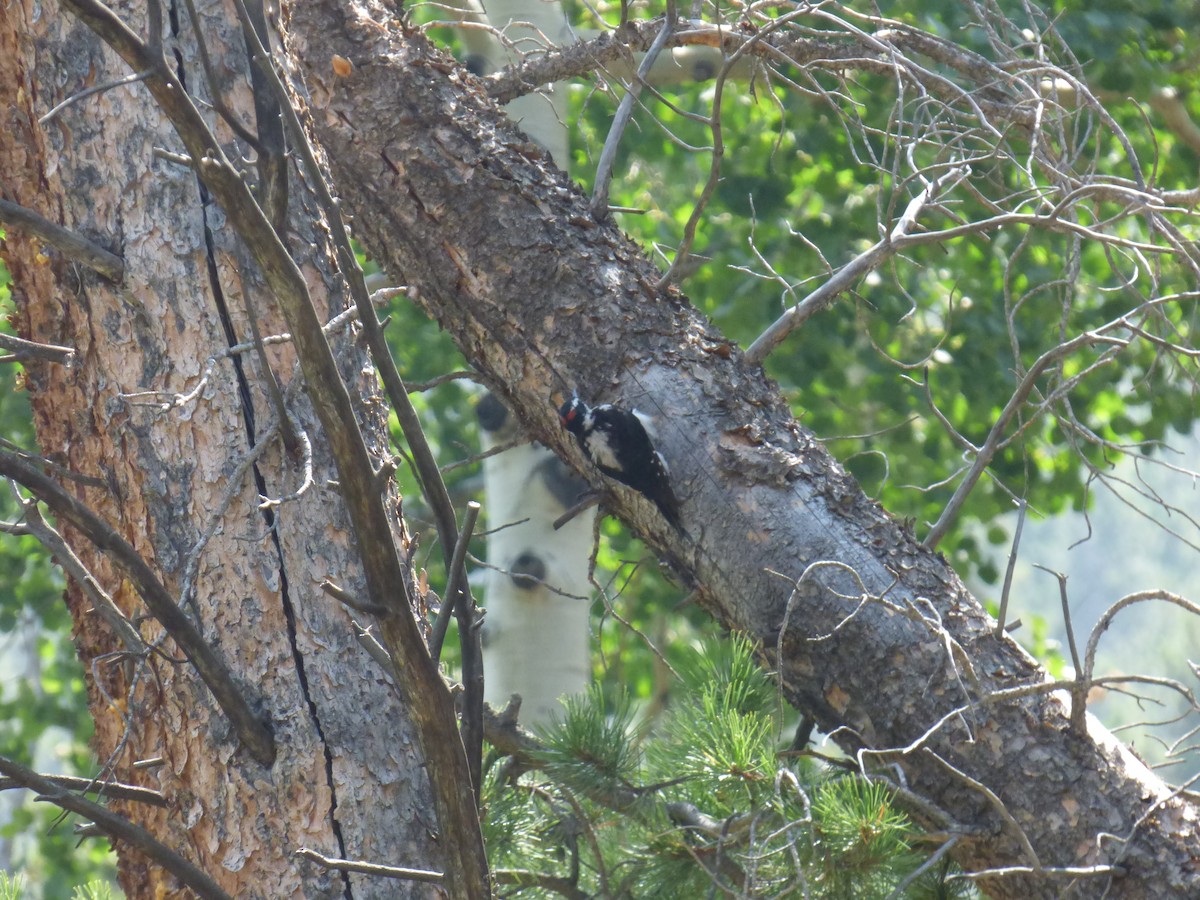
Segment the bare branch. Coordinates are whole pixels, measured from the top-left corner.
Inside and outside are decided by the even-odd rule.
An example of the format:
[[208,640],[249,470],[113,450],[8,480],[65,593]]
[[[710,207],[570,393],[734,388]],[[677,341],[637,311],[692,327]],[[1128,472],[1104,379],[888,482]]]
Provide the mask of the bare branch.
[[56,782],[31,770],[8,758],[0,756],[0,772],[26,788],[33,790],[53,804],[89,819],[111,837],[125,842],[171,873],[204,900],[232,900],[227,893],[203,870],[154,838],[149,832],[104,807],[68,790]]
[[926,754],[940,766],[984,796],[995,811],[1016,836],[1026,856],[1032,863],[1035,871],[1041,871],[1043,867],[1025,831],[1016,820],[1001,798],[993,791],[981,782],[962,771],[929,748],[924,748]]
[[456,615],[456,610],[466,582],[464,565],[466,554],[481,506],[476,501],[468,504],[467,517],[462,531],[454,543],[449,573],[445,600],[433,627],[429,645],[431,657],[439,660],[450,618]]
[[1176,605],[1195,615],[1200,616],[1200,605],[1172,592],[1164,590],[1148,590],[1133,593],[1123,597],[1110,606],[1103,614],[1091,632],[1085,652],[1082,676],[1083,681],[1087,683],[1091,681],[1099,639],[1111,624],[1116,614],[1125,608],[1136,603],[1154,600],[1159,600]]
[[899,250],[901,239],[909,235],[916,226],[917,218],[923,209],[939,195],[951,189],[967,176],[969,170],[962,168],[950,168],[928,183],[909,203],[901,217],[886,236],[846,265],[819,287],[781,316],[747,348],[744,358],[749,365],[761,365],[765,359],[791,332],[800,327],[814,314],[828,307],[840,294]]
[[57,531],[46,522],[39,511],[36,501],[23,501],[24,519],[28,532],[38,539],[67,575],[73,579],[91,600],[95,610],[109,625],[131,653],[143,652],[146,648],[145,642],[133,625]]
[[193,665],[234,727],[239,737],[257,761],[268,768],[275,759],[275,744],[270,728],[253,713],[242,688],[235,684],[225,664],[174,600],[149,566],[132,546],[89,508],[47,476],[8,453],[0,451],[0,472],[28,489],[61,519],[68,521],[123,570],[137,588],[143,600]]
[[997,625],[994,633],[998,638],[1003,635],[1006,627],[1006,619],[1011,587],[1028,506],[1027,502],[1023,499],[1018,502],[1018,516],[1005,573],[1001,594],[1001,598],[997,616]]
[[442,474],[476,464],[488,458],[498,455],[516,447],[529,443],[529,438],[522,433],[517,435],[484,451],[439,467]]
[[964,479],[923,542],[925,547],[933,550],[945,535],[966,501],[967,497],[1001,446],[1003,436],[1012,420],[1034,388],[1038,379],[1050,366],[1081,348],[1102,344],[1125,343],[1107,333],[1124,325],[1124,316],[1099,328],[1083,333],[1048,350],[1030,368],[998,417]]
[[979,870],[971,872],[955,873],[947,877],[947,881],[968,880],[976,880],[1027,875],[1037,875],[1042,877],[1075,879],[1080,878],[1121,875],[1126,872],[1126,867],[1115,865],[1097,865],[1078,867],[1045,867],[1013,866]]
[[[34,211],[8,201],[0,200],[0,223],[27,232],[53,246],[67,259],[90,268],[113,281],[120,281],[124,275],[124,261],[119,257],[80,235],[49,220]],[[61,363],[67,360],[58,359]]]
[[445,373],[423,382],[405,382],[409,393],[418,393],[427,391],[448,382],[458,380],[478,381],[479,377],[477,373],[468,370]]
[[[43,116],[38,119],[38,124],[44,126],[48,124],[64,110],[73,104],[86,98],[119,87],[135,83],[143,80],[153,73],[149,69],[141,72],[130,74],[104,84],[92,86],[72,95],[58,104]],[[113,279],[119,281],[119,275]]]
[[652,43],[635,76],[627,86],[608,133],[598,162],[590,208],[594,217],[602,218],[608,215],[608,199],[613,165],[620,142],[633,111],[633,107],[641,93],[646,75],[671,35],[674,24],[669,15],[664,16],[660,32]]
[[[76,776],[40,774],[41,777],[62,788],[76,792],[93,793],[117,799],[133,801],[164,808],[169,806],[168,800],[161,792],[145,787]],[[0,778],[0,791],[29,787],[24,782],[16,778]]]
[[11,335],[0,333],[0,347],[15,352],[5,361],[10,360],[25,363],[32,360],[39,360],[71,366],[75,357],[75,352],[73,348],[30,341]]
[[324,592],[355,611],[377,616],[385,615],[388,611],[386,607],[366,603],[328,579],[324,579],[319,586]]
[[1064,624],[1073,666],[1076,677],[1071,689],[1072,704],[1070,718],[1071,728],[1079,735],[1086,734],[1086,725],[1085,718],[1090,672],[1085,674],[1079,656],[1071,620],[1069,599],[1067,589],[1067,575],[1057,572],[1035,563],[1035,567],[1055,576],[1058,582]]

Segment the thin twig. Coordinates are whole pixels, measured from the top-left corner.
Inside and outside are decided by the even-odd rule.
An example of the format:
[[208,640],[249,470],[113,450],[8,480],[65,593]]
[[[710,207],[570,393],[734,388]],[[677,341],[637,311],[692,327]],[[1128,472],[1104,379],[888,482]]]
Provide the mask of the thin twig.
[[324,856],[316,851],[308,848],[302,848],[294,852],[295,856],[310,860],[326,868],[332,868],[344,871],[355,872],[387,878],[434,883],[441,883],[444,879],[444,874],[436,871],[406,868]]
[[208,86],[213,108],[231,128],[238,137],[245,141],[257,152],[261,152],[261,146],[257,136],[239,120],[225,102],[220,87],[220,82],[215,75],[208,50],[206,38],[193,0],[184,0],[199,56]]
[[967,474],[922,543],[926,549],[934,549],[948,531],[977,482],[1000,448],[1005,431],[1032,391],[1041,375],[1056,362],[1083,348],[1103,343],[1111,343],[1119,339],[1108,337],[1107,332],[1123,325],[1123,316],[1096,329],[1085,332],[1048,350],[1039,357],[1021,380],[993,425],[983,445],[979,449]]
[[1103,865],[1076,867],[1048,867],[1012,866],[987,869],[970,872],[953,873],[947,876],[946,881],[965,880],[976,880],[1007,877],[1034,875],[1053,878],[1069,878],[1094,877],[1105,875],[1121,875],[1127,871],[1123,866]]
[[233,502],[242,493],[244,480],[257,461],[268,448],[280,431],[276,422],[238,464],[226,481],[222,496],[216,508],[210,516],[200,536],[188,553],[183,570],[180,588],[180,606],[188,606],[191,602],[194,583],[205,547],[222,525],[226,513]]
[[[260,367],[260,379],[264,384],[269,401],[275,409],[276,417],[276,425],[288,456],[294,460],[301,453],[301,446],[295,423],[290,415],[276,374],[267,355],[260,328],[258,312],[253,290],[247,287],[246,279],[242,276],[240,270],[235,269],[254,347]],[[220,290],[218,275],[214,274],[214,288]]]
[[355,630],[355,636],[359,643],[390,678],[394,662],[387,651],[371,632],[369,627],[364,627],[357,620],[352,620],[351,624]]
[[[1147,807],[1133,824],[1125,838],[1103,831],[1096,837],[1098,847],[1103,840],[1116,841],[1122,845],[1114,860],[1113,874],[1124,874],[1125,868],[1120,864],[1127,854],[1135,851],[1133,839],[1144,823],[1158,815],[1158,811],[1178,796],[1190,794],[1189,788],[1200,780],[1200,772],[1170,792],[1159,797]],[[1106,900],[1112,885],[1111,879],[1098,900]]]
[[523,434],[519,434],[486,450],[463,459],[455,461],[439,468],[443,474],[454,470],[476,464],[486,459],[500,454],[516,447],[529,443],[529,438]]
[[590,206],[593,217],[599,220],[608,217],[608,202],[613,166],[618,148],[633,111],[634,106],[644,86],[644,79],[672,33],[674,23],[670,15],[665,15],[659,32],[628,86],[615,114],[599,159]]
[[473,502],[468,505],[467,517],[463,530],[454,543],[447,583],[446,596],[434,624],[429,642],[431,658],[439,660],[450,618],[455,615],[455,609],[458,602],[456,598],[462,593],[462,586],[465,582],[464,564],[467,550],[479,512],[479,503]]
[[[479,374],[469,369],[444,373],[426,381],[420,382],[406,381],[406,386],[409,393],[421,393],[449,382],[458,380],[479,381]],[[403,293],[406,288],[394,288],[395,293]]]
[[131,653],[141,653],[147,648],[145,642],[129,620],[58,532],[44,520],[35,501],[25,501],[24,506],[24,518],[29,531],[57,561],[67,575],[72,578],[92,601],[94,609],[112,629]]
[[875,269],[897,252],[900,241],[916,227],[918,217],[924,208],[940,194],[951,189],[967,176],[968,172],[965,168],[950,168],[928,183],[908,204],[904,212],[887,235],[848,263],[801,301],[789,309],[771,325],[747,348],[744,359],[748,365],[759,365],[788,336],[816,313],[826,308],[844,291],[850,287],[859,279]]
[[597,492],[591,491],[582,496],[579,500],[552,522],[552,529],[558,530],[582,513],[588,509],[599,504],[602,496]]
[[1027,835],[1000,797],[984,784],[965,773],[929,748],[925,748],[925,753],[939,765],[984,796],[1000,816],[1008,825],[1017,838],[1025,854],[1036,870],[1041,871],[1043,866]]
[[1089,680],[1091,672],[1084,673],[1078,652],[1070,614],[1070,608],[1066,574],[1052,570],[1039,564],[1034,564],[1035,567],[1052,575],[1057,579],[1058,583],[1065,630],[1075,675],[1075,679],[1071,688],[1071,698],[1070,727],[1074,734],[1081,736],[1086,735],[1086,723],[1085,719],[1087,696],[1091,686]]
[[[42,777],[63,788],[75,792],[94,793],[117,799],[133,801],[164,808],[169,806],[168,800],[161,792],[142,786],[105,781],[95,778],[88,778],[76,776],[40,774]],[[26,784],[18,779],[6,777],[0,779],[0,791],[18,788],[27,788]]]
[[146,70],[141,72],[133,73],[103,84],[90,87],[70,96],[56,105],[38,120],[38,124],[44,127],[69,106],[90,96],[122,86],[135,83],[143,80],[153,74],[153,70]]
[[455,547],[452,562],[452,575],[448,582],[447,595],[453,605],[458,625],[464,690],[461,718],[461,733],[476,799],[477,806],[482,807],[482,764],[484,684],[484,670],[479,615],[469,587],[465,566],[467,550],[481,507],[475,500],[468,503],[462,533]]
[[1019,550],[1020,542],[1028,507],[1027,501],[1023,497],[1018,503],[1018,517],[1011,548],[1005,573],[997,619],[997,625],[994,633],[997,638],[1002,638],[1005,632],[1006,620],[1012,582]]
[[389,612],[388,608],[379,606],[363,601],[326,578],[318,586],[327,594],[352,609],[369,615],[382,616]]
[[451,615],[458,621],[462,662],[464,694],[462,704],[462,739],[477,805],[481,803],[484,683],[481,637],[476,618],[477,612],[469,590],[465,566],[467,551],[480,510],[480,504],[472,500],[467,506],[463,529],[455,543],[452,555],[445,597],[430,638],[430,653],[435,660],[439,659]]
[[1103,614],[1091,632],[1085,652],[1083,678],[1085,682],[1090,682],[1093,674],[1096,651],[1100,637],[1111,624],[1116,614],[1134,603],[1158,600],[1174,604],[1196,615],[1200,615],[1200,606],[1175,593],[1164,590],[1147,590],[1126,595],[1110,606]]

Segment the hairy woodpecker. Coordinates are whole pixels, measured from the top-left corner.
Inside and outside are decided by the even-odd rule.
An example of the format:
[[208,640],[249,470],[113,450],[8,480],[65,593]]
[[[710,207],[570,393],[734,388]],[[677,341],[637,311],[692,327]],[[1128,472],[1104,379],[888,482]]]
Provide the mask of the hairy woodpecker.
[[679,517],[679,503],[670,485],[668,467],[663,457],[654,447],[645,425],[646,418],[636,410],[625,410],[609,404],[590,407],[574,394],[560,409],[559,414],[563,426],[574,435],[586,456],[605,474],[636,490],[653,502],[668,522],[678,531],[683,531]]

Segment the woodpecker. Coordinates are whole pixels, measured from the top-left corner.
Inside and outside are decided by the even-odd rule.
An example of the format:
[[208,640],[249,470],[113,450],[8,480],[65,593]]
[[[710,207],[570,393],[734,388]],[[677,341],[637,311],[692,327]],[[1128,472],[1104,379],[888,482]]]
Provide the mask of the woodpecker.
[[560,419],[564,427],[574,435],[585,455],[605,474],[636,490],[653,502],[667,521],[678,531],[683,532],[679,517],[679,503],[670,485],[668,467],[663,457],[654,447],[646,426],[648,418],[636,410],[625,410],[609,404],[590,407],[574,394],[559,410]]

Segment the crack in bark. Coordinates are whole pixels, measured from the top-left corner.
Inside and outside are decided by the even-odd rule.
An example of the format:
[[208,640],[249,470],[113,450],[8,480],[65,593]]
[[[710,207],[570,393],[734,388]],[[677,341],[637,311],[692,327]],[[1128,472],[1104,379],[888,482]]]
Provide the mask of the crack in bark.
[[[311,720],[319,738],[324,757],[326,778],[330,796],[329,822],[337,843],[339,857],[347,857],[347,852],[342,827],[337,815],[338,803],[333,767],[333,756],[323,729],[317,705],[310,692],[304,661],[304,656],[298,645],[295,609],[291,599],[283,553],[277,530],[274,526],[274,512],[268,508],[264,513],[270,524],[273,543],[279,556],[280,597],[287,624],[288,638],[302,695],[308,707]],[[353,892],[349,871],[339,870],[345,886],[345,898],[352,900]],[[260,476],[256,467],[255,471],[256,483]]]
[[[342,827],[337,815],[338,803],[333,768],[333,756],[326,739],[317,705],[310,692],[303,652],[298,645],[296,613],[290,595],[284,552],[277,528],[274,510],[268,507],[260,511],[269,532],[278,561],[278,573],[280,581],[280,600],[287,624],[288,639],[301,693],[308,708],[311,721],[320,741],[324,758],[326,781],[330,795],[329,822],[337,843],[339,857],[347,855]],[[201,199],[201,208],[206,254],[206,263],[213,297],[229,347],[238,346],[239,341],[219,277],[216,261],[217,249],[208,216],[208,208],[211,198],[201,181],[197,178]],[[233,364],[247,438],[252,448],[256,442],[256,422],[251,390],[240,355],[233,355],[229,358]],[[264,474],[256,461],[251,471],[257,493],[262,497],[270,496]],[[353,900],[353,891],[349,872],[341,870],[347,900]]]
[[[296,610],[291,598],[284,551],[277,527],[275,512],[271,507],[261,507],[261,515],[269,533],[278,563],[279,595],[287,626],[287,636],[300,691],[308,708],[310,719],[319,739],[324,759],[325,777],[330,796],[329,821],[341,857],[347,855],[343,829],[337,814],[338,801],[333,768],[333,755],[326,738],[317,704],[310,691],[303,651],[299,647]],[[196,179],[200,200],[200,208],[205,250],[205,262],[211,293],[228,346],[232,348],[240,343],[237,332],[220,278],[217,261],[218,253],[214,232],[209,217],[209,208],[214,199],[197,173]],[[255,447],[257,440],[256,416],[250,384],[241,355],[230,355],[238,387],[239,403],[249,447]],[[259,497],[270,497],[265,475],[256,461],[250,469]],[[349,872],[340,870],[346,900],[353,900],[353,888]],[[187,86],[186,72],[182,57],[176,49],[176,74],[182,85]],[[178,21],[175,2],[169,5],[171,29],[178,37]],[[246,297],[247,317],[255,314]],[[247,294],[251,288],[243,282],[242,291]],[[274,378],[269,367],[263,376]],[[262,366],[267,367],[267,360],[261,356]]]

